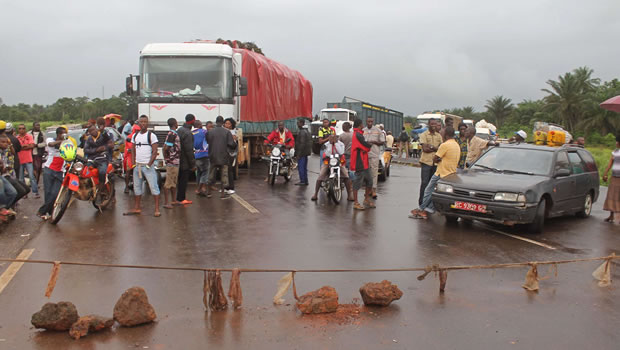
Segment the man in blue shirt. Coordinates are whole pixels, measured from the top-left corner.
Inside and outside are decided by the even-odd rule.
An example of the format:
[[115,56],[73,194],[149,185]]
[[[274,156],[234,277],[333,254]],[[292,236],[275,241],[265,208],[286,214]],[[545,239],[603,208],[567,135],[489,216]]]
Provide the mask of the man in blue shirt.
[[209,121],[206,125],[207,129],[206,131],[202,126],[201,121],[197,120],[194,123],[195,128],[192,132],[194,140],[194,152],[196,163],[196,169],[197,167],[196,175],[198,186],[196,190],[196,193],[201,196],[206,196],[209,168],[208,145],[206,138],[207,131],[208,129],[213,127],[213,123]]

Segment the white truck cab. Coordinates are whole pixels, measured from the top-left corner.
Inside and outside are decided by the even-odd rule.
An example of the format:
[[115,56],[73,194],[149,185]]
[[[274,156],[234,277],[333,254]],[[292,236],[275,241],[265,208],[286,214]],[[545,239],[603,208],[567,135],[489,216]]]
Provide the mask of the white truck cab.
[[333,126],[336,130],[336,134],[339,135],[342,133],[342,125],[346,122],[350,122],[351,124],[357,115],[357,112],[348,109],[340,108],[326,108],[321,110],[318,121],[313,121],[312,124],[321,126],[324,119],[327,119],[331,122],[335,120],[337,125]]

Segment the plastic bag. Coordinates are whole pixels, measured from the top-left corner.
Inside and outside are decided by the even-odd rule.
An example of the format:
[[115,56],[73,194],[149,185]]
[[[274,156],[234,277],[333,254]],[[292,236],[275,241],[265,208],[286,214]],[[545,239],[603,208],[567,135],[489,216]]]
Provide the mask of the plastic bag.
[[290,287],[292,283],[293,279],[293,272],[290,272],[286,274],[278,281],[277,288],[277,292],[274,297],[273,299],[273,303],[277,305],[279,305],[283,304],[285,300],[282,298],[286,293]]
[[610,285],[611,283],[611,261],[612,260],[608,259],[595,270],[592,274],[593,277],[599,281],[598,283],[599,287],[606,287]]
[[537,264],[531,264],[531,266],[526,275],[525,282],[525,283],[522,287],[527,290],[532,291],[538,291],[539,289],[538,276],[537,268]]

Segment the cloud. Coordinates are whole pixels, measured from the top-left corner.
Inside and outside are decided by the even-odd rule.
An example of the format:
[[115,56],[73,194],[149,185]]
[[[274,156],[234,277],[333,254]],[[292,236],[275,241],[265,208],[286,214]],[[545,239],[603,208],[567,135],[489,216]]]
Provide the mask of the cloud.
[[63,5],[46,1],[10,2],[5,4],[0,19],[0,42],[3,48],[0,58],[0,96],[9,105],[20,102],[48,104],[63,96],[81,96],[100,97],[103,86],[107,96],[123,91],[125,75],[137,72],[139,50],[148,42],[177,42],[200,38],[207,39],[226,38],[254,41],[272,58],[302,72],[314,85],[314,110],[319,111],[327,102],[338,101],[346,95],[389,107],[414,115],[427,110],[471,105],[481,111],[486,100],[501,94],[518,102],[524,99],[541,97],[545,82],[579,66],[587,65],[595,70],[595,75],[607,80],[618,76],[618,64],[612,57],[620,57],[620,47],[616,37],[620,30],[620,2],[613,0],[584,2],[571,1],[531,0],[518,2],[478,1],[243,1],[111,1],[70,1]]

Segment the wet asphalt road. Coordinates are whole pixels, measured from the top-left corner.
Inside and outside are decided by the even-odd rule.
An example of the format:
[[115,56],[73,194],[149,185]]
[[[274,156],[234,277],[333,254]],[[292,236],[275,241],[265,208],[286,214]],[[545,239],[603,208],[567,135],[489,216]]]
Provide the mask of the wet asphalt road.
[[[520,348],[574,349],[581,348],[618,349],[620,317],[618,263],[612,266],[612,287],[599,288],[590,274],[599,263],[561,264],[558,276],[542,281],[539,293],[527,292],[521,288],[527,268],[450,272],[445,295],[438,294],[438,279],[431,274],[423,281],[416,280],[417,273],[402,272],[328,273],[300,273],[295,277],[299,295],[327,284],[337,288],[341,303],[350,303],[359,297],[358,288],[366,282],[388,279],[399,286],[405,295],[386,309],[364,309],[360,318],[350,322],[327,322],[326,318],[303,316],[295,309],[290,291],[283,306],[273,306],[272,299],[281,273],[243,273],[240,278],[245,301],[241,310],[206,314],[202,302],[202,272],[187,272],[63,266],[51,302],[72,301],[82,316],[91,313],[111,316],[114,304],[124,290],[134,285],[144,286],[158,315],[158,322],[143,327],[114,329],[74,341],[65,333],[41,332],[30,327],[30,316],[49,300],[43,297],[51,266],[26,263],[0,295],[0,349],[119,349],[134,348],[165,349],[223,348],[292,349],[376,348],[473,349]],[[162,211],[162,218],[153,218],[148,196],[142,217],[125,217],[121,213],[130,207],[130,197],[119,193],[115,209],[99,214],[86,202],[75,202],[57,226],[36,223],[29,227],[15,222],[1,233],[4,242],[13,237],[23,249],[35,249],[30,259],[41,259],[106,263],[180,266],[302,269],[381,268],[422,267],[430,264],[455,265],[502,263],[601,256],[620,251],[620,225],[603,224],[602,198],[595,206],[591,219],[563,218],[550,221],[543,235],[530,235],[517,228],[489,227],[483,224],[447,226],[439,215],[427,221],[416,221],[406,217],[417,201],[420,169],[395,165],[387,182],[379,185],[378,209],[354,212],[350,203],[334,206],[322,194],[317,204],[309,200],[313,189],[284,184],[281,178],[273,188],[264,181],[264,169],[255,163],[251,173],[243,173],[237,184],[237,193],[261,213],[253,213],[234,199],[197,198],[191,206]],[[518,235],[543,243],[545,247],[504,235],[500,232]],[[311,170],[317,171],[318,159],[311,159]],[[224,289],[228,289],[229,274],[224,272]],[[547,267],[540,267],[540,276],[547,275]]]

